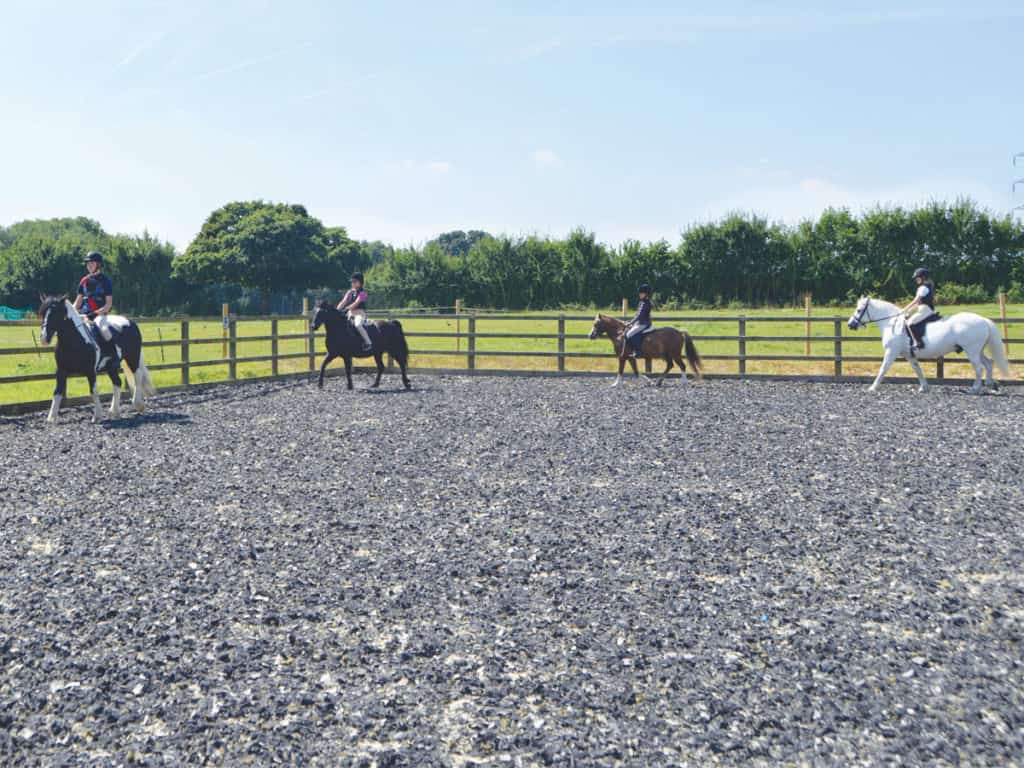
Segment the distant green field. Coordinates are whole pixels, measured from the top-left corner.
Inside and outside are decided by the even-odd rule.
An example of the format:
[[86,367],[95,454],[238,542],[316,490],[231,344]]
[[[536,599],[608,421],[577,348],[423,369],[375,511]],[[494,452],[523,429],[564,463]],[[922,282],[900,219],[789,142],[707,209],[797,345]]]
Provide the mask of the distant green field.
[[[694,336],[701,355],[737,355],[738,343],[734,340],[700,339],[705,336],[736,336],[739,323],[720,319],[745,315],[747,336],[803,336],[806,328],[802,309],[774,309],[661,312],[659,318],[686,317],[686,322],[660,321],[685,328]],[[476,338],[477,369],[557,370],[555,358],[487,356],[492,351],[557,352],[558,339]],[[37,344],[39,327],[0,322],[0,348],[37,345],[36,353],[0,356],[0,377],[54,372],[53,350]],[[413,368],[465,368],[467,339],[410,337]],[[540,318],[559,314],[551,311],[532,313],[538,319],[508,320],[499,315],[476,316],[476,333],[557,334],[557,321]],[[873,329],[851,333],[844,324],[853,309],[815,309],[815,318],[842,318],[843,355],[880,357],[879,334]],[[212,343],[191,345],[190,356],[192,362],[224,358],[219,321],[190,321],[190,339],[212,339]],[[748,374],[832,374],[832,361],[747,361]],[[270,355],[271,341],[246,341],[247,337],[268,336],[271,329],[270,321],[241,319],[238,323],[237,355],[241,358]],[[52,393],[53,381],[0,384],[0,404],[48,399]],[[454,315],[445,319],[402,318],[407,333],[468,331],[467,315],[458,320]],[[746,355],[805,355],[804,341],[747,341]],[[180,341],[180,321],[168,320],[141,324],[145,341]],[[567,353],[610,353],[611,345],[606,339],[567,338],[565,345]],[[149,348],[144,352],[149,366],[180,363],[180,346]],[[616,362],[610,357],[599,359],[566,359],[566,370],[614,371]],[[228,366],[223,364],[190,369],[191,383],[227,380]],[[270,362],[238,363],[239,379],[270,375]],[[997,304],[944,308],[947,315],[957,311],[972,311],[995,319],[1000,314]],[[153,371],[157,387],[181,384],[180,369]],[[305,333],[305,320],[292,318],[279,320],[279,335]],[[876,362],[844,362],[843,374],[868,374],[877,371]],[[306,352],[305,338],[279,341],[279,354],[300,354]],[[591,320],[566,320],[566,334],[584,337],[590,330]],[[307,357],[280,361],[280,373],[308,371]],[[712,373],[736,373],[737,361],[707,361],[706,370]],[[832,340],[811,343],[810,355],[832,356]],[[946,376],[967,376],[970,370],[965,364],[947,361]],[[88,395],[84,378],[69,381],[69,397]],[[832,336],[833,324],[816,322],[811,325],[812,336]],[[1009,337],[1024,345],[1024,325],[1009,325]],[[1024,319],[1024,305],[1010,305],[1007,316]],[[893,375],[910,375],[910,368],[901,362],[893,369]],[[317,366],[323,354],[322,330],[316,341]],[[758,322],[763,317],[793,318],[785,322]],[[1010,348],[1010,357],[1022,357],[1015,343]],[[101,392],[109,392],[109,382],[101,382]],[[416,355],[419,350],[446,353]],[[925,373],[934,374],[934,364],[928,364]]]

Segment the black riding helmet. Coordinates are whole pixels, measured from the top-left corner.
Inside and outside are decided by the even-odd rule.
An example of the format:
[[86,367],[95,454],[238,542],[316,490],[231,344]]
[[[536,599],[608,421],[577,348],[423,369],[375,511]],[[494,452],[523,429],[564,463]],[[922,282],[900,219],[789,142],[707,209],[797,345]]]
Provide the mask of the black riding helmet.
[[923,267],[920,267],[915,270],[913,274],[913,279],[922,278],[926,279],[930,279],[930,273],[928,269]]
[[638,293],[646,293],[649,295],[652,293],[650,285],[646,283],[641,283],[638,287]]
[[87,265],[90,262],[96,262],[101,268],[103,265],[103,257],[99,252],[93,251],[88,253],[84,261]]
[[363,273],[357,272],[352,274],[350,281],[358,281],[361,285],[365,284]]

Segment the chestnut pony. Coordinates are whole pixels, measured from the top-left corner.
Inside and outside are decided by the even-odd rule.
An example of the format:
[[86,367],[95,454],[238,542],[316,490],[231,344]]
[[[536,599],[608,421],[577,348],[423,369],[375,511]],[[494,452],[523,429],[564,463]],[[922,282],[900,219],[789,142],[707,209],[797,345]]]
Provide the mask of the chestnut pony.
[[[647,360],[659,358],[665,360],[666,368],[656,382],[660,386],[674,363],[680,367],[682,384],[687,384],[686,367],[683,358],[683,350],[697,378],[701,377],[702,361],[688,332],[669,327],[660,327],[644,333],[639,356]],[[625,363],[629,361],[635,375],[639,376],[636,360],[628,356],[628,348],[624,343],[625,322],[599,313],[595,320],[588,338],[595,339],[604,334],[610,338],[619,361],[618,374],[612,386],[617,386],[621,381]]]

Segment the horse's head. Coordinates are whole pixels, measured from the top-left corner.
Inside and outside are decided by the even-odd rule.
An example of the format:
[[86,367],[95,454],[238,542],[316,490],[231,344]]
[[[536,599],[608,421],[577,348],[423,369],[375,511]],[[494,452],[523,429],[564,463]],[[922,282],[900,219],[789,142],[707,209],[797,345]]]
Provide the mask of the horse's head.
[[41,302],[38,314],[41,319],[41,326],[40,339],[43,344],[49,344],[51,340],[56,334],[60,326],[67,318],[67,295],[60,296],[41,296]]
[[610,337],[613,337],[618,325],[613,319],[598,313],[594,321],[589,337],[592,341],[600,336],[606,334]]
[[872,321],[869,310],[870,304],[870,298],[865,296],[860,298],[854,312],[848,320],[848,327],[852,330],[857,330],[866,326]]
[[313,315],[311,326],[312,330],[315,331],[319,329],[326,321],[326,320],[333,308],[327,300],[323,300],[316,308]]

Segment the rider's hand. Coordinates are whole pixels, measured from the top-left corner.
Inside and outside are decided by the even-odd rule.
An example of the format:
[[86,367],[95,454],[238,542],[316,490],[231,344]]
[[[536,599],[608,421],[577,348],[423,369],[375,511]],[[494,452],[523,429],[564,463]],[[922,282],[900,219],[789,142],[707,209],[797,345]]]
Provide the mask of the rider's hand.
[[97,313],[93,311],[90,311],[86,316],[88,320],[93,321],[97,318]]

